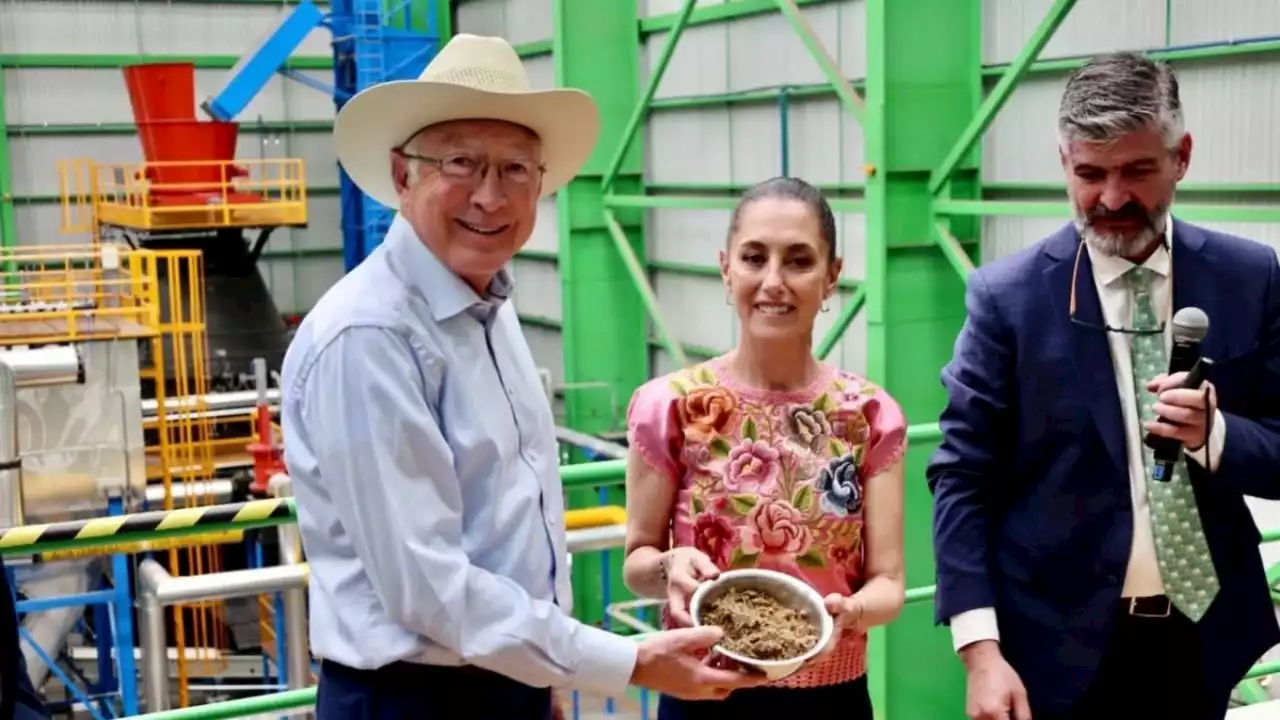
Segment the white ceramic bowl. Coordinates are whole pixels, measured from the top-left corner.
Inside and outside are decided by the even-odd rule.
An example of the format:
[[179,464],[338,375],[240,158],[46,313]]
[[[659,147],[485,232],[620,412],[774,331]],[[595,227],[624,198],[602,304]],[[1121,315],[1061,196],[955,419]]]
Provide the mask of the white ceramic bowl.
[[809,651],[798,657],[786,660],[756,660],[732,652],[720,646],[715,646],[715,651],[737,662],[760,670],[771,680],[778,680],[794,673],[826,647],[834,631],[834,620],[826,610],[822,595],[806,583],[780,572],[758,569],[744,569],[723,572],[716,579],[702,583],[693,594],[690,603],[690,613],[695,625],[701,625],[700,612],[702,605],[715,599],[731,588],[758,588],[772,594],[803,613],[819,625],[819,639]]

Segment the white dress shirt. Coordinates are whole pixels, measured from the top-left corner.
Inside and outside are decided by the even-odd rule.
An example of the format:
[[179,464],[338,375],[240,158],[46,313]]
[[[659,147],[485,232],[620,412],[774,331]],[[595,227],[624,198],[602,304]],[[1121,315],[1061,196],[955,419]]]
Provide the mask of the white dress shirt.
[[324,295],[301,325],[283,363],[282,412],[286,464],[293,483],[299,526],[310,569],[310,641],[316,656],[354,668],[375,669],[397,661],[449,666],[474,665],[536,687],[566,687],[607,695],[624,694],[636,663],[637,643],[570,617],[571,591],[554,419],[511,302],[509,275],[501,273],[482,298],[437,260],[399,215],[382,245]]
[[[1157,562],[1146,489],[1147,473],[1144,465],[1142,436],[1146,433],[1140,421],[1131,367],[1131,334],[1109,331],[1108,339],[1126,437],[1126,449],[1134,521],[1132,546],[1122,591],[1122,597],[1143,597],[1165,594]],[[1091,246],[1087,247],[1105,324],[1114,327],[1131,327],[1133,322],[1132,296],[1124,276],[1135,264],[1121,257],[1102,254]],[[1172,289],[1172,262],[1171,219],[1165,219],[1165,250],[1157,250],[1142,264],[1155,273],[1151,294],[1155,312],[1166,322],[1165,345],[1171,345]],[[1000,640],[995,608],[976,608],[953,616],[950,623],[954,646],[957,651],[967,645],[982,640]],[[1206,448],[1213,459],[1212,467],[1218,467],[1225,438],[1225,422],[1221,412],[1216,412],[1208,447],[1186,453],[1204,467]],[[1154,401],[1149,396],[1144,402]]]

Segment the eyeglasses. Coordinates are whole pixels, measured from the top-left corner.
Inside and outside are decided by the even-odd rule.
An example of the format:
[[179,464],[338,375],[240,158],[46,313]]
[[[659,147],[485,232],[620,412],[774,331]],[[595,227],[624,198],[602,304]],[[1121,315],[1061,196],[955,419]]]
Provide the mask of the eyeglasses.
[[[1075,325],[1088,329],[1103,332],[1111,332],[1135,335],[1151,335],[1164,333],[1166,326],[1166,322],[1162,320],[1156,328],[1138,328],[1116,327],[1104,324],[1100,325],[1076,318],[1076,285],[1079,274],[1082,254],[1085,244],[1082,240],[1077,247],[1070,290],[1069,307],[1069,319]],[[1167,247],[1162,242],[1162,247]]]
[[[492,162],[488,159],[464,153],[454,153],[438,158],[413,154],[397,148],[396,153],[406,159],[415,160],[435,167],[442,175],[456,180],[474,182],[486,176]],[[545,166],[528,160],[518,159],[504,159],[496,162],[499,180],[508,186],[519,187],[526,186],[545,172]]]

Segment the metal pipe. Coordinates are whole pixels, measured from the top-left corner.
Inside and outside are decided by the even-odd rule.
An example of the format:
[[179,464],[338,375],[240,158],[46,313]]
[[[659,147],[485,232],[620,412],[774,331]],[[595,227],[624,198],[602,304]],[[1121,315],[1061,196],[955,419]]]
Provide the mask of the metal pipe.
[[137,567],[138,598],[140,666],[143,687],[142,698],[148,711],[152,712],[167,709],[169,705],[168,682],[168,661],[164,607],[154,591],[170,577],[169,573],[153,559],[146,559]]
[[155,593],[160,602],[166,606],[204,600],[223,600],[272,593],[295,587],[305,587],[309,576],[309,570],[306,564],[289,566],[274,566],[193,576],[173,577],[158,587]]
[[17,388],[53,385],[72,384],[82,381],[82,364],[79,352],[74,346],[50,346],[37,349],[0,351],[0,361],[12,368]]
[[[223,479],[212,479],[188,483],[184,482],[180,483],[175,482],[172,486],[172,495],[175,502],[186,499],[190,496],[201,499],[212,498],[219,503],[228,501],[232,496],[234,485],[231,480]],[[163,503],[165,493],[162,485],[147,485],[145,498],[149,504],[159,505]]]
[[614,549],[622,546],[625,541],[626,525],[612,525],[571,531],[567,531],[567,549],[570,554],[574,554],[596,550]]
[[557,440],[573,445],[611,459],[625,459],[629,453],[627,447],[584,433],[579,432],[568,428],[557,426],[555,432]]
[[19,439],[17,390],[22,387],[45,386],[78,382],[82,379],[80,357],[76,349],[67,345],[29,350],[16,350],[0,351],[0,521],[5,529],[25,525],[22,469]]
[[[308,639],[307,606],[307,590],[303,588],[290,588],[282,592],[286,654],[287,684],[290,689],[302,689],[309,686],[312,673]],[[281,564],[287,566],[303,564],[301,539],[296,525],[280,525],[278,530]],[[292,496],[291,481],[287,474],[278,473],[269,480],[268,488],[272,495],[279,498]]]
[[[259,394],[257,390],[248,390],[205,394],[196,398],[166,398],[165,407],[170,411],[191,410],[199,407],[209,411],[233,409],[242,409],[247,412],[259,402]],[[158,402],[153,398],[141,400],[143,418],[153,417],[157,414]],[[279,388],[268,388],[265,393],[268,403],[279,404],[280,394]]]
[[17,527],[25,524],[21,459],[19,453],[18,415],[15,372],[7,362],[0,361],[0,521],[7,527]]
[[146,559],[137,568],[140,623],[140,646],[143,658],[144,697],[150,712],[167,709],[169,699],[167,653],[164,625],[164,608],[171,605],[202,600],[219,600],[271,593],[305,586],[309,572],[305,564],[269,567],[185,577],[172,577],[155,559]]

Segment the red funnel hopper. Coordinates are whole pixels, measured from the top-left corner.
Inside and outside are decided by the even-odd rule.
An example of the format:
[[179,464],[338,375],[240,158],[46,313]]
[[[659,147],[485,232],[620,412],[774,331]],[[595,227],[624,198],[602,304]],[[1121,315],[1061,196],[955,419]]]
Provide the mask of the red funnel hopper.
[[[155,63],[129,66],[122,68],[133,111],[135,122],[140,124],[159,121],[178,120],[194,120],[196,107],[195,92],[195,69],[192,63]],[[148,160],[155,160],[148,155]]]
[[205,162],[209,164],[148,166],[148,180],[159,185],[183,184],[185,187],[160,187],[155,192],[177,193],[219,192],[223,183],[231,180],[233,175],[242,175],[244,170],[235,168],[227,162],[234,158],[239,124],[192,120],[162,122],[138,123],[139,135],[148,163],[178,163]]

